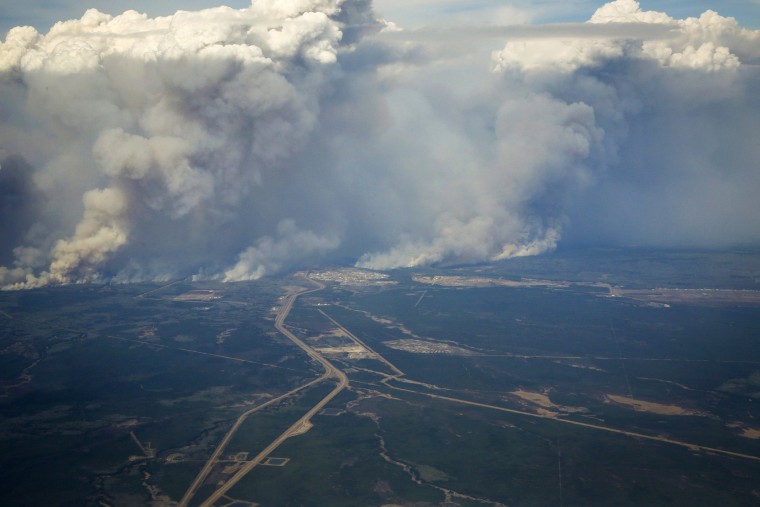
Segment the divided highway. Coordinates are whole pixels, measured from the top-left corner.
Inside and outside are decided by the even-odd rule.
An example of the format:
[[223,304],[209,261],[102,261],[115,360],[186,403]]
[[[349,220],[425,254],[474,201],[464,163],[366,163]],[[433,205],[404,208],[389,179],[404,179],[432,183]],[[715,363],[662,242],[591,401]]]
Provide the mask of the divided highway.
[[211,471],[231,439],[248,416],[291,395],[306,388],[334,377],[338,382],[336,387],[257,455],[242,467],[201,504],[202,507],[208,507],[212,506],[246,475],[266,458],[286,440],[292,436],[302,433],[304,429],[310,427],[311,418],[320,411],[336,396],[348,386],[348,379],[346,375],[315,350],[289,331],[284,324],[298,296],[324,289],[324,284],[308,279],[319,286],[317,288],[296,293],[287,296],[275,319],[275,328],[300,348],[310,357],[322,365],[325,371],[322,375],[306,384],[267,402],[244,413],[238,418],[221,442],[191,485],[179,503],[179,507],[186,507]]

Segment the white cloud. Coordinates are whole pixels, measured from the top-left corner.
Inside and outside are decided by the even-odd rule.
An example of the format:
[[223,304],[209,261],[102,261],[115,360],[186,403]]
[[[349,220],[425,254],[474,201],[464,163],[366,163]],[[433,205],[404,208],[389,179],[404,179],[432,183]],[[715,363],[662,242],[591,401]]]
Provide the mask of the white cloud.
[[531,71],[544,69],[571,72],[583,67],[594,66],[624,55],[633,58],[651,59],[666,67],[708,70],[736,69],[740,64],[740,58],[728,46],[736,47],[750,58],[756,58],[759,54],[760,33],[740,28],[735,19],[723,17],[712,11],[707,11],[698,18],[675,20],[663,12],[643,11],[636,0],[616,0],[598,8],[588,22],[592,25],[609,25],[616,26],[645,25],[664,26],[670,29],[668,37],[647,38],[621,34],[617,37],[593,38],[593,31],[589,30],[591,37],[579,38],[550,37],[537,39],[509,41],[502,50],[494,54],[495,65],[498,70],[522,69]]

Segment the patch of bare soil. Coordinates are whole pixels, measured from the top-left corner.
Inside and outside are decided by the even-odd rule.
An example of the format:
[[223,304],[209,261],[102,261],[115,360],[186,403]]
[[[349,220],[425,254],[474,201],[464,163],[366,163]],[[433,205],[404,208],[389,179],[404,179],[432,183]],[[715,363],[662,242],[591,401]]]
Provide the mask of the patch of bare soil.
[[739,435],[745,438],[754,439],[760,439],[760,429],[758,428],[748,426],[743,423],[738,422],[726,424],[730,428],[738,429],[740,431]]
[[176,301],[197,302],[210,301],[218,299],[222,297],[217,290],[192,290],[169,299]]
[[536,412],[545,416],[555,417],[560,414],[577,413],[588,413],[589,411],[584,407],[577,407],[554,404],[546,393],[542,393],[522,390],[518,390],[510,393],[510,394],[519,398],[533,407]]
[[641,301],[664,303],[709,304],[746,304],[755,305],[760,304],[760,291],[725,289],[685,289],[660,288],[656,289],[617,289],[617,295]]
[[440,354],[466,356],[477,355],[469,350],[446,343],[411,339],[401,339],[397,340],[382,342],[386,346],[398,350],[420,354]]
[[433,285],[452,287],[493,287],[497,286],[506,287],[567,287],[571,284],[567,282],[559,282],[544,280],[534,280],[530,279],[520,280],[511,280],[499,278],[464,276],[454,276],[438,275],[436,276],[413,276],[412,278],[415,282]]
[[609,394],[604,396],[605,402],[610,402],[630,408],[636,411],[653,413],[661,415],[682,416],[706,416],[707,414],[675,405],[656,403],[623,396]]

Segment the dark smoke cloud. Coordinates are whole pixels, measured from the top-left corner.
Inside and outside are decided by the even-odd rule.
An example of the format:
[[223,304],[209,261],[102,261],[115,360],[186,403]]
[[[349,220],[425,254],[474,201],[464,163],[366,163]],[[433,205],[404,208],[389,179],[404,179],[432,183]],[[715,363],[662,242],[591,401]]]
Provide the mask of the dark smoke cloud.
[[39,218],[39,212],[44,203],[44,196],[37,187],[33,179],[33,168],[19,156],[11,156],[0,160],[0,239],[0,261],[3,265],[12,263],[14,259],[14,248],[25,241],[27,233]]
[[560,243],[723,246],[760,240],[758,188],[758,71],[760,32],[742,29],[734,20],[709,11],[698,18],[678,20],[661,13],[643,11],[634,0],[618,0],[600,7],[587,23],[573,25],[405,32],[378,17],[369,0],[256,0],[246,9],[217,8],[153,18],[131,11],[115,17],[90,9],[81,19],[58,23],[45,35],[25,26],[11,30],[0,48],[0,147],[7,161],[0,173],[3,219],[0,285],[18,288],[87,281],[165,279],[180,275],[245,281],[310,262],[352,258],[362,267],[379,269],[440,263],[478,262],[541,253]]

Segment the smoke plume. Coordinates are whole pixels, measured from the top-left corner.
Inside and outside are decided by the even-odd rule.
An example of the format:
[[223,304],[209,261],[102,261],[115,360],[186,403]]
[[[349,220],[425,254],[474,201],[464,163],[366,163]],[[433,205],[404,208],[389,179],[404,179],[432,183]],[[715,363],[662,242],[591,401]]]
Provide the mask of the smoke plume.
[[221,7],[154,18],[131,10],[115,17],[90,9],[80,19],[60,22],[43,35],[30,27],[14,27],[0,46],[0,263],[0,285],[13,288],[107,280],[155,280],[187,275],[231,281],[253,279],[309,263],[353,259],[360,266],[376,269],[493,260],[540,253],[562,244],[593,244],[722,246],[759,243],[758,160],[760,34],[710,10],[697,18],[675,19],[664,13],[643,11],[635,0],[616,0],[600,7],[585,24],[477,31],[449,28],[440,38],[400,30],[374,11],[370,0],[255,0],[245,10]]

